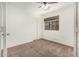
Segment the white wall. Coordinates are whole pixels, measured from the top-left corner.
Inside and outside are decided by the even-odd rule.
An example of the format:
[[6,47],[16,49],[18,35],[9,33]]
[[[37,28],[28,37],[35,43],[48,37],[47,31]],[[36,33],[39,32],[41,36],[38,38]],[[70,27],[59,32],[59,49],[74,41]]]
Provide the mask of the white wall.
[[[43,33],[43,38],[53,41],[61,43],[66,45],[73,46],[74,46],[74,5],[70,6],[68,6],[57,10],[52,12],[46,13],[42,15],[42,18],[52,17],[53,16],[59,15],[59,31],[48,30],[44,30],[44,29],[43,27],[43,31],[42,35]],[[43,21],[43,25],[44,27],[44,23]],[[43,18],[42,20],[44,20]]]
[[7,33],[10,33],[10,36],[7,36],[7,47],[11,47],[21,44],[25,43],[30,42],[35,39],[37,39],[37,27],[36,29],[37,26],[36,19],[31,16],[25,8],[24,9],[20,7],[16,7],[16,5],[12,5],[8,3],[7,4],[6,17],[6,21],[7,25],[6,23],[7,31]]

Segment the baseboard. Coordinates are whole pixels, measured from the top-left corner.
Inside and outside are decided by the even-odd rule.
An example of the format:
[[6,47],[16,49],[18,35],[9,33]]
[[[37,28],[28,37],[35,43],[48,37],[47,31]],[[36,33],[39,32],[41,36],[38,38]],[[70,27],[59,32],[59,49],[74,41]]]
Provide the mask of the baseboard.
[[43,40],[50,41],[52,43],[54,43],[65,46],[73,48],[75,47],[69,46],[68,45],[58,42],[49,40],[44,38],[39,38]]

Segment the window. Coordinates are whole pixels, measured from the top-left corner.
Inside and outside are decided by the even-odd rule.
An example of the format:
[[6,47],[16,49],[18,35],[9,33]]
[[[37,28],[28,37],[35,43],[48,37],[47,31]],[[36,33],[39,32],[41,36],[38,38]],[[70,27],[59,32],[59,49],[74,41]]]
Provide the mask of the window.
[[45,26],[45,30],[59,30],[59,16],[52,16],[54,17],[45,18],[44,20]]

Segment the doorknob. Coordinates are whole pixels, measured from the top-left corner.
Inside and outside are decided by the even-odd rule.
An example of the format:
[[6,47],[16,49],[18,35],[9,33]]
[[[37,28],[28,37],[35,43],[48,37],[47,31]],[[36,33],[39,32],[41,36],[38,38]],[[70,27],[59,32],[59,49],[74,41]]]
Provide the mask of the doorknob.
[[9,34],[11,33],[7,33],[7,36],[11,35]]
[[[11,34],[9,33],[5,34],[8,36]],[[4,36],[4,34],[1,35]]]

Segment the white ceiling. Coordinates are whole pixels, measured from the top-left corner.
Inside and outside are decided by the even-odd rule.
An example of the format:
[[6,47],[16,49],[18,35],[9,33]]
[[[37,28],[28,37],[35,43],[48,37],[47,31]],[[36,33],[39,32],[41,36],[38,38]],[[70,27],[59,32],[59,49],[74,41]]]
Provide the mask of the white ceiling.
[[41,4],[40,3],[32,2],[8,2],[7,4],[16,6],[16,7],[25,9],[27,11],[33,15],[38,15],[43,14],[47,12],[53,11],[60,8],[71,5],[72,4],[74,3],[71,2],[60,2],[55,4],[51,4],[49,5],[50,9],[46,10],[42,9],[43,8],[38,8]]

